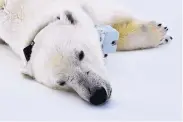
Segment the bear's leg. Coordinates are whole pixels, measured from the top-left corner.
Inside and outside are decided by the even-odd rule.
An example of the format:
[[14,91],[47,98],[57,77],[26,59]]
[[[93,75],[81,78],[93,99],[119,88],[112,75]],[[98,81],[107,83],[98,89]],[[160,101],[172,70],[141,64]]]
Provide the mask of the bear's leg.
[[[99,0],[101,1],[95,0],[91,0],[93,1],[87,1],[84,5],[84,9],[91,17],[96,24],[107,24],[111,25],[116,29],[118,30],[120,34],[120,38],[117,45],[118,45],[118,51],[123,50],[131,50],[140,49],[151,48],[156,47],[162,44],[164,44],[172,39],[172,37],[166,35],[168,28],[163,26],[161,25],[163,24],[159,24],[154,21],[150,22],[141,21],[141,20],[136,18],[139,18],[134,16],[129,11],[119,4],[117,4],[114,2]],[[129,27],[128,25],[129,22]]]
[[113,25],[113,27],[119,31],[120,35],[120,37],[117,44],[117,49],[118,51],[129,50],[143,49],[156,47],[160,45],[165,44],[169,42],[173,39],[172,37],[167,35],[168,28],[163,26],[163,25],[154,21],[148,22],[141,22],[136,23],[135,20],[132,20],[125,23],[118,23]]

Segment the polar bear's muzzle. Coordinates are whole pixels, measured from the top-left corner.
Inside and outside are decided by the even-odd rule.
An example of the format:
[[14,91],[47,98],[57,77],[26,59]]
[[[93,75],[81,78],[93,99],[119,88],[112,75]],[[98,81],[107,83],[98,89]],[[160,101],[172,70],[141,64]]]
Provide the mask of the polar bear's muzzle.
[[89,99],[90,103],[91,103],[95,105],[98,105],[104,103],[107,99],[107,93],[105,89],[103,88],[105,87],[97,87],[93,90],[95,91],[91,94],[90,101]]
[[94,105],[99,105],[104,103],[110,98],[112,90],[110,85],[106,83],[108,82],[102,79],[98,79],[97,81],[93,80],[94,84],[94,85],[89,86],[88,88],[90,96],[89,97],[89,102]]
[[78,71],[78,75],[73,76],[72,81],[67,81],[66,84],[79,94],[80,97],[94,105],[99,105],[105,103],[111,96],[112,89],[110,84],[105,80],[97,74],[92,71],[85,73]]

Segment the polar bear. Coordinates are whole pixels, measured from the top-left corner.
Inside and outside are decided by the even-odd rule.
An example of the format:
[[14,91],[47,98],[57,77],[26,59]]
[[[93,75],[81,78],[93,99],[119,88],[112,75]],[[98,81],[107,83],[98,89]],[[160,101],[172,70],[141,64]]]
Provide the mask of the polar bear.
[[[94,105],[99,105],[106,102],[110,98],[112,91],[111,85],[108,80],[106,69],[103,58],[103,54],[100,46],[99,35],[95,27],[98,24],[110,24],[115,26],[116,23],[125,23],[132,19],[137,25],[144,25],[137,27],[143,30],[134,36],[139,39],[134,44],[129,38],[129,42],[125,49],[126,50],[130,50],[138,48],[143,48],[154,47],[158,45],[160,40],[157,40],[151,37],[155,32],[155,36],[159,34],[162,40],[166,32],[166,29],[162,29],[159,25],[154,24],[153,27],[157,28],[158,32],[145,31],[149,29],[149,28],[147,23],[139,21],[122,9],[122,7],[117,7],[116,5],[108,4],[99,5],[99,1],[91,0],[93,1],[87,0],[0,0],[0,36],[1,40],[8,44],[13,51],[20,57],[21,67],[21,73],[28,75],[35,79],[37,82],[54,89],[72,89],[79,94],[80,97],[86,101]],[[123,50],[123,46],[117,49],[119,50]]]

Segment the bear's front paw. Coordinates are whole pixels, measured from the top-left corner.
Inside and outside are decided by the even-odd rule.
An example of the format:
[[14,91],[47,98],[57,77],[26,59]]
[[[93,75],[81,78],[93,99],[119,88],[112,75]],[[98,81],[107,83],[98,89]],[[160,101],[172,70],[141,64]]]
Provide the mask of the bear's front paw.
[[156,21],[152,21],[148,24],[151,25],[151,28],[150,28],[153,36],[154,35],[159,37],[157,41],[159,42],[158,45],[161,45],[166,44],[172,40],[174,38],[168,35],[167,36],[168,29],[169,31],[168,27],[164,26],[163,25],[163,24],[155,22]]

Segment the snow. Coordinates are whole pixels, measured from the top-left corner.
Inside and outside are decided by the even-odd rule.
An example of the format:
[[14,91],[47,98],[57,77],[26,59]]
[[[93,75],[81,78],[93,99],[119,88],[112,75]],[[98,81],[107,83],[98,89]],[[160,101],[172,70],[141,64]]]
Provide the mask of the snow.
[[181,41],[182,37],[181,26],[181,0],[138,0],[139,1],[131,0],[117,1],[124,5],[124,4],[133,11],[136,16],[142,16],[146,19],[152,19],[161,22],[169,27],[169,33],[174,39],[170,44],[159,47],[160,48],[146,50],[126,52],[120,52],[110,55],[107,63],[107,67],[110,74],[111,83],[113,88],[112,98],[109,102],[102,106],[93,106],[85,102],[75,94],[62,91],[56,91],[48,88],[22,76],[19,72],[19,60],[7,46],[0,45],[0,120],[76,120],[119,120],[123,121],[132,120],[136,120],[140,121],[145,120],[162,120],[166,121],[171,120],[173,121],[181,119]]

